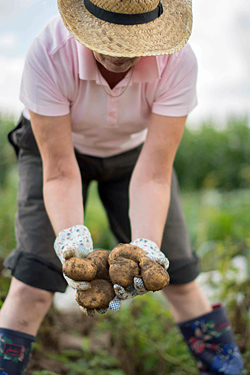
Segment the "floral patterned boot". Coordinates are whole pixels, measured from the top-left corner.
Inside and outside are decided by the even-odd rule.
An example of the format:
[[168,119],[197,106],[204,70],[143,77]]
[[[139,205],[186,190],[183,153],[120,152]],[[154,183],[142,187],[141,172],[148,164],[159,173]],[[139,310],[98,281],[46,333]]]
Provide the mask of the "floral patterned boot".
[[24,375],[26,367],[28,363],[36,337],[25,333],[3,328],[0,328],[0,375]]
[[245,375],[246,373],[243,369],[243,363],[239,349],[235,342],[233,333],[225,309],[221,304],[213,305],[213,311],[204,315],[198,317],[194,319],[178,324],[179,327],[189,348],[197,363],[197,365],[201,375]]

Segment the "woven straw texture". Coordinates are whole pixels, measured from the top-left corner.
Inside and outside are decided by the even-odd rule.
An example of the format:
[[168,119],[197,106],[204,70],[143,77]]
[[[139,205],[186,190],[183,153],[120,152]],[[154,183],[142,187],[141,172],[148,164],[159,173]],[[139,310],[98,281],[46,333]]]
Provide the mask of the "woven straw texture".
[[[97,18],[87,11],[83,0],[58,0],[58,8],[65,25],[72,35],[82,44],[94,51],[111,56],[128,57],[146,56],[155,55],[172,54],[180,50],[187,42],[191,34],[192,26],[192,0],[162,0],[163,10],[163,14],[155,20],[148,23],[137,25],[119,25],[103,21]],[[130,14],[147,12],[156,8],[159,0],[91,0],[94,4],[102,8],[113,12]]]

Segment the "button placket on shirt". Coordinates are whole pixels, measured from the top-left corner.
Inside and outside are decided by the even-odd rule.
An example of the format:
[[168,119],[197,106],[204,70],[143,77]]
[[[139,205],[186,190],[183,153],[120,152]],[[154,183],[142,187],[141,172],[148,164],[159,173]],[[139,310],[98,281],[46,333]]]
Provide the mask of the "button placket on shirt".
[[[107,127],[112,128],[118,127],[118,98],[108,96],[108,100],[107,117]],[[113,90],[114,94],[115,95],[117,91],[117,89]]]
[[[101,82],[99,77],[97,73],[96,78],[96,82],[98,85],[105,86],[105,89],[107,97],[107,115],[105,128],[114,128],[118,127],[118,97],[113,97],[107,94],[107,92],[111,91],[106,81],[104,81],[104,83]],[[112,90],[112,95],[117,96],[115,95],[119,95],[119,90],[122,89],[117,87]]]
[[[123,79],[112,91],[112,95],[114,95],[114,97],[109,95],[108,99],[107,118],[107,127],[110,128],[117,128],[118,126],[118,101],[120,96],[119,95],[124,88],[128,83],[128,77],[126,77],[124,81]],[[128,89],[131,84],[131,82],[130,82],[127,88]]]

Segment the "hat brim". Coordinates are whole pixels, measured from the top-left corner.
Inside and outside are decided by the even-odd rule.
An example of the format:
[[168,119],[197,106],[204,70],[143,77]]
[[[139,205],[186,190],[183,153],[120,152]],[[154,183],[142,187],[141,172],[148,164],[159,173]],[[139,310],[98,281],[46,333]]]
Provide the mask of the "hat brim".
[[100,20],[91,14],[86,8],[83,0],[74,1],[70,0],[58,0],[58,8],[65,25],[76,40],[90,49],[99,53],[112,56],[125,57],[133,57],[172,54],[180,50],[187,42],[191,34],[192,26],[192,0],[162,0],[163,10],[163,14],[158,18],[148,23],[136,25],[119,25]]

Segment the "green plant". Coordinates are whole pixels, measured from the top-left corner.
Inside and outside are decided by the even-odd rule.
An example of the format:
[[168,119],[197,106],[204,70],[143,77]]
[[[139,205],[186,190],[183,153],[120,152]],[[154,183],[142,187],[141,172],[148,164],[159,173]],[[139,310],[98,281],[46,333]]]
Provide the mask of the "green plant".
[[196,250],[205,244],[209,241],[223,241],[228,240],[237,243],[243,243],[245,239],[249,236],[249,232],[250,212],[249,208],[250,202],[250,190],[244,189],[228,192],[224,192],[217,190],[207,190],[188,192],[184,192],[182,195],[182,201],[192,246]]
[[[110,353],[115,353],[120,360],[122,367],[127,374],[145,375],[155,373],[162,375],[166,373],[176,374],[196,374],[195,366],[186,346],[183,342],[181,337],[166,305],[162,299],[160,293],[155,294],[151,293],[137,298],[130,302],[124,303],[118,314],[109,314],[105,316],[98,317],[98,323],[95,333],[97,337],[103,332],[107,331],[112,333]],[[250,239],[246,239],[245,247],[239,247],[235,244],[221,241],[216,243],[218,277],[215,279],[212,273],[207,285],[213,288],[214,293],[213,300],[223,302],[226,306],[235,334],[236,339],[241,351],[247,374],[250,373],[249,311],[250,307],[250,296],[249,283],[250,279],[242,278],[242,271],[235,267],[234,258],[239,255],[244,258],[246,263],[250,261],[249,256]]]
[[117,313],[110,313],[104,316],[97,316],[98,322],[95,333],[97,337],[102,333],[108,331],[111,335],[110,343],[111,341],[110,353],[115,354],[121,362],[121,366],[127,374],[145,375],[155,373],[161,375],[168,373],[175,374],[197,374],[193,360],[189,354],[188,350],[182,339],[177,327],[172,318],[168,308],[161,298],[155,298],[155,294],[150,293],[123,304],[122,309]]
[[6,175],[5,187],[0,190],[0,256],[4,257],[14,248],[16,243],[15,239],[14,222],[15,215],[17,208],[16,198],[17,194],[17,182],[18,178],[16,169],[14,168],[9,171],[7,177]]
[[1,269],[0,272],[0,310],[2,306],[7,295],[7,293],[9,289],[10,283],[10,279],[5,277],[2,277],[1,274]]
[[14,153],[8,143],[7,139],[7,135],[10,130],[14,128],[15,124],[14,118],[10,116],[8,117],[4,117],[0,115],[0,146],[1,144],[0,151],[0,188],[4,186],[7,178],[8,172],[13,166],[15,162],[15,157]]
[[[89,337],[83,337],[82,342],[82,347],[77,350],[67,350],[59,351],[57,345],[54,345],[53,351],[45,351],[40,342],[39,342],[34,356],[44,357],[47,361],[51,361],[57,369],[60,369],[60,374],[75,375],[92,375],[93,373],[96,375],[125,375],[125,373],[120,369],[119,360],[113,357],[105,350],[99,350],[95,353],[92,351]],[[31,371],[29,375],[53,375],[58,373],[43,370],[45,371]],[[55,329],[53,326],[51,329]]]
[[94,180],[90,185],[87,202],[85,221],[86,226],[90,228],[95,248],[112,249],[117,243],[117,242],[113,235],[112,235],[108,225],[107,216],[105,212],[101,202],[99,198],[97,184]]
[[215,123],[206,122],[196,130],[191,130],[187,127],[180,145],[178,149],[175,161],[175,166],[181,187],[188,190],[205,188],[210,189],[219,188],[225,190],[230,190],[242,188],[248,188],[250,185],[250,168],[249,164],[250,156],[250,150],[249,146],[250,140],[250,130],[247,118],[235,119],[231,117],[225,125],[223,129],[218,129]]
[[250,373],[250,343],[249,339],[250,333],[250,290],[249,286],[250,282],[250,278],[249,271],[240,267],[236,267],[236,263],[235,261],[239,255],[244,262],[246,268],[250,261],[250,237],[248,237],[245,242],[244,246],[227,241],[223,242],[221,241],[216,244],[217,262],[216,266],[221,278],[216,279],[211,275],[209,282],[214,291],[214,298],[225,303],[228,309],[228,314],[232,323],[234,331],[242,353],[244,357],[247,373]]

